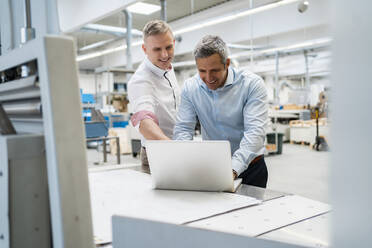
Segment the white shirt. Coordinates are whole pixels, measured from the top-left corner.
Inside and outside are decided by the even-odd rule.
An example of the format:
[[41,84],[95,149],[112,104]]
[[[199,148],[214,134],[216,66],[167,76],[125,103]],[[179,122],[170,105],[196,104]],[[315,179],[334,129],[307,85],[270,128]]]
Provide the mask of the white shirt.
[[[133,108],[132,124],[138,129],[141,120],[148,118],[152,119],[159,124],[160,129],[162,130],[167,137],[172,138],[173,130],[176,120],[176,115],[180,101],[180,88],[177,82],[173,68],[169,70],[163,70],[152,64],[152,63],[146,56],[144,60],[140,65],[128,83],[128,94],[129,100]],[[141,134],[141,140],[142,146],[145,146],[145,139]]]

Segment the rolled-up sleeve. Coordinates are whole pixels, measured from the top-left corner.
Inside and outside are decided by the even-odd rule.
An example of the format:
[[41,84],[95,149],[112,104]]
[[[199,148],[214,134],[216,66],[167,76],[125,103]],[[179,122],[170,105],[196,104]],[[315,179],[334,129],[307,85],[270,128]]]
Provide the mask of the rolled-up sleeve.
[[138,127],[140,122],[144,119],[151,119],[158,123],[158,119],[155,113],[155,107],[157,103],[156,99],[153,94],[155,90],[151,82],[146,80],[136,80],[138,81],[133,81],[129,83],[128,88],[128,97],[131,104],[133,108],[133,115],[131,121],[133,126]]
[[185,82],[181,95],[181,102],[179,110],[177,114],[177,119],[176,124],[174,128],[173,139],[178,140],[191,140],[193,139],[193,135],[196,123],[196,112],[194,107],[190,99],[189,91],[188,87],[187,82]]
[[258,78],[252,83],[250,91],[246,102],[243,109],[244,121],[244,135],[240,143],[239,149],[234,152],[232,159],[232,168],[239,174],[246,170],[251,161],[258,156],[263,154],[264,150],[265,135],[265,131],[268,119],[267,92],[264,83],[262,79]]

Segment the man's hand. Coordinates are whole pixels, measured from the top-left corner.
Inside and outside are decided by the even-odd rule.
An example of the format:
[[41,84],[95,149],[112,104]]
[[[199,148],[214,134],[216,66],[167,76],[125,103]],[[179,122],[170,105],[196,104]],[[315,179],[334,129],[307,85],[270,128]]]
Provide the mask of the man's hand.
[[232,170],[233,176],[234,181],[238,176],[236,171],[234,170]]

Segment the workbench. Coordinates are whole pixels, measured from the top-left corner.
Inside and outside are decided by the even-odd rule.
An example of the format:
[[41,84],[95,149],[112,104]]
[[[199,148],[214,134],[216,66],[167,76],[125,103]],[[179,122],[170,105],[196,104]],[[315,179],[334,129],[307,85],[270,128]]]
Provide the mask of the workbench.
[[[230,193],[153,190],[151,183],[151,176],[142,172],[141,166],[135,166],[130,169],[126,169],[95,172],[90,173],[90,179],[92,202],[93,223],[96,243],[110,243],[112,239],[112,230],[111,217],[118,218],[135,218],[174,224],[180,226],[209,230],[263,239],[268,239],[300,245],[314,247],[329,247],[329,217],[331,208],[329,205],[299,196],[242,184],[235,194]],[[114,237],[114,247],[120,247],[121,237],[126,236],[122,233]],[[118,228],[114,226],[114,233],[121,233],[120,224]]]

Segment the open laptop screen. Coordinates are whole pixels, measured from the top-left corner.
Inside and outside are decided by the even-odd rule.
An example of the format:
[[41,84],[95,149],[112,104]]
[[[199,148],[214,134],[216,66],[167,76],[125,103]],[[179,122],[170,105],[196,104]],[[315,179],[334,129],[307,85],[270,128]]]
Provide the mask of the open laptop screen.
[[230,143],[227,141],[178,141],[173,140],[169,141],[146,141],[146,149],[152,176],[154,188],[159,189],[189,190],[210,191],[234,191],[234,185],[231,164],[231,156]]

